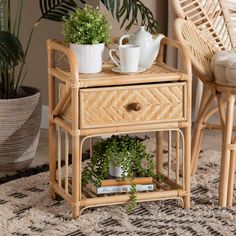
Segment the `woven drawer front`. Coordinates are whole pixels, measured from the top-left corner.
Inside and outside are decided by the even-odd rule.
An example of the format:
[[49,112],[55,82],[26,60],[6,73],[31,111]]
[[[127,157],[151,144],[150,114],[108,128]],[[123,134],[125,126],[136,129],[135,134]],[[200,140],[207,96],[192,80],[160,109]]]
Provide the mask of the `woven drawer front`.
[[90,89],[82,89],[80,93],[80,100],[81,128],[87,128],[100,127],[135,124],[151,123],[163,121],[179,120],[184,118],[184,93],[185,88],[184,83],[172,83],[168,84],[158,84],[152,85],[130,86],[106,88]]

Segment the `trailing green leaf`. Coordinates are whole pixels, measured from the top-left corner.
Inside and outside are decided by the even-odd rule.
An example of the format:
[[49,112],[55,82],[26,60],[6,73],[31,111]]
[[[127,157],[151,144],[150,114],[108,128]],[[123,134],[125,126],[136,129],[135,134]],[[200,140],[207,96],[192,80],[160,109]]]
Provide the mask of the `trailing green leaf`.
[[115,167],[121,167],[122,171],[122,178],[131,180],[130,203],[127,210],[130,212],[136,208],[137,204],[136,189],[136,185],[134,181],[133,181],[135,177],[146,177],[150,176],[160,181],[163,179],[160,175],[155,173],[154,169],[153,156],[148,153],[145,145],[141,142],[139,138],[127,135],[120,135],[122,136],[113,135],[112,137],[105,140],[101,140],[94,144],[93,149],[93,153],[91,158],[87,165],[84,169],[82,175],[82,185],[84,186],[91,182],[96,186],[99,187],[102,180],[109,178],[109,173],[110,163],[112,162]]

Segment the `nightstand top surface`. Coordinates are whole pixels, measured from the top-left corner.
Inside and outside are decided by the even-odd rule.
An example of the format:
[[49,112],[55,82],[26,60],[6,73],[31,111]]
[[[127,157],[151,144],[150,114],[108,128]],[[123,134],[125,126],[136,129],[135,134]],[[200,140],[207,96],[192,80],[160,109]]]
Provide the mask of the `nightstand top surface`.
[[[151,83],[166,82],[170,82],[185,81],[190,79],[190,76],[183,72],[177,70],[164,64],[155,64],[144,72],[136,74],[120,74],[112,71],[112,69],[115,66],[110,64],[104,64],[102,72],[94,74],[79,74],[80,87],[90,87],[111,86],[115,86],[133,84],[144,84]],[[55,68],[54,70],[60,73],[63,73],[65,77],[71,76],[68,71]]]

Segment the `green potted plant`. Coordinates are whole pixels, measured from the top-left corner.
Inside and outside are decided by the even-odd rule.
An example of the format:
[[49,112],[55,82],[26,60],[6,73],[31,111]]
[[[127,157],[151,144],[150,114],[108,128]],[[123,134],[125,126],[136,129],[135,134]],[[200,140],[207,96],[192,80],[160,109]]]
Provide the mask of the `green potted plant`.
[[69,17],[66,17],[63,25],[65,30],[63,30],[65,39],[69,44],[70,42],[70,47],[76,55],[78,64],[79,72],[82,73],[99,73],[102,69],[102,57],[105,45],[107,43],[110,41],[110,37],[109,32],[110,26],[105,16],[102,14],[98,8],[94,8],[89,5],[85,5],[84,9],[78,8],[73,12],[70,13]]
[[134,179],[138,177],[152,177],[158,180],[163,179],[159,175],[155,173],[154,169],[153,156],[147,152],[146,147],[143,143],[138,137],[126,135],[116,136],[118,135],[113,135],[112,137],[96,142],[93,147],[93,153],[91,158],[87,165],[84,169],[82,175],[82,183],[84,187],[91,182],[96,187],[101,186],[101,181],[109,178],[112,176],[119,177],[122,179],[126,179],[130,180],[131,185],[130,192],[130,203],[127,211],[132,211],[136,206],[136,184]]

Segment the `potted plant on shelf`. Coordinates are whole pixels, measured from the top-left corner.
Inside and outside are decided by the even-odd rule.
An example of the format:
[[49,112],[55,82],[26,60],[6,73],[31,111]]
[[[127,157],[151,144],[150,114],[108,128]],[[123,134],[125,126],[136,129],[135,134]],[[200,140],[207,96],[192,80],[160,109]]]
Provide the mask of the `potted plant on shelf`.
[[77,58],[78,66],[80,73],[99,73],[102,69],[102,59],[105,43],[108,43],[110,41],[110,37],[109,32],[110,26],[106,18],[100,11],[98,8],[94,9],[91,5],[85,5],[84,9],[78,8],[67,17],[65,19],[64,24],[64,35],[66,42],[70,43],[70,47],[75,54]]
[[119,136],[113,135],[112,137],[96,142],[93,147],[93,151],[92,156],[90,160],[84,169],[82,175],[82,185],[85,186],[92,183],[98,189],[101,185],[102,181],[107,179],[117,177],[123,180],[129,180],[130,186],[130,203],[128,209],[129,212],[136,208],[137,203],[136,202],[137,199],[136,194],[136,184],[135,179],[138,177],[150,177],[154,178],[159,181],[163,180],[161,176],[155,173],[154,169],[153,156],[147,152],[146,147],[138,137],[126,135]]

